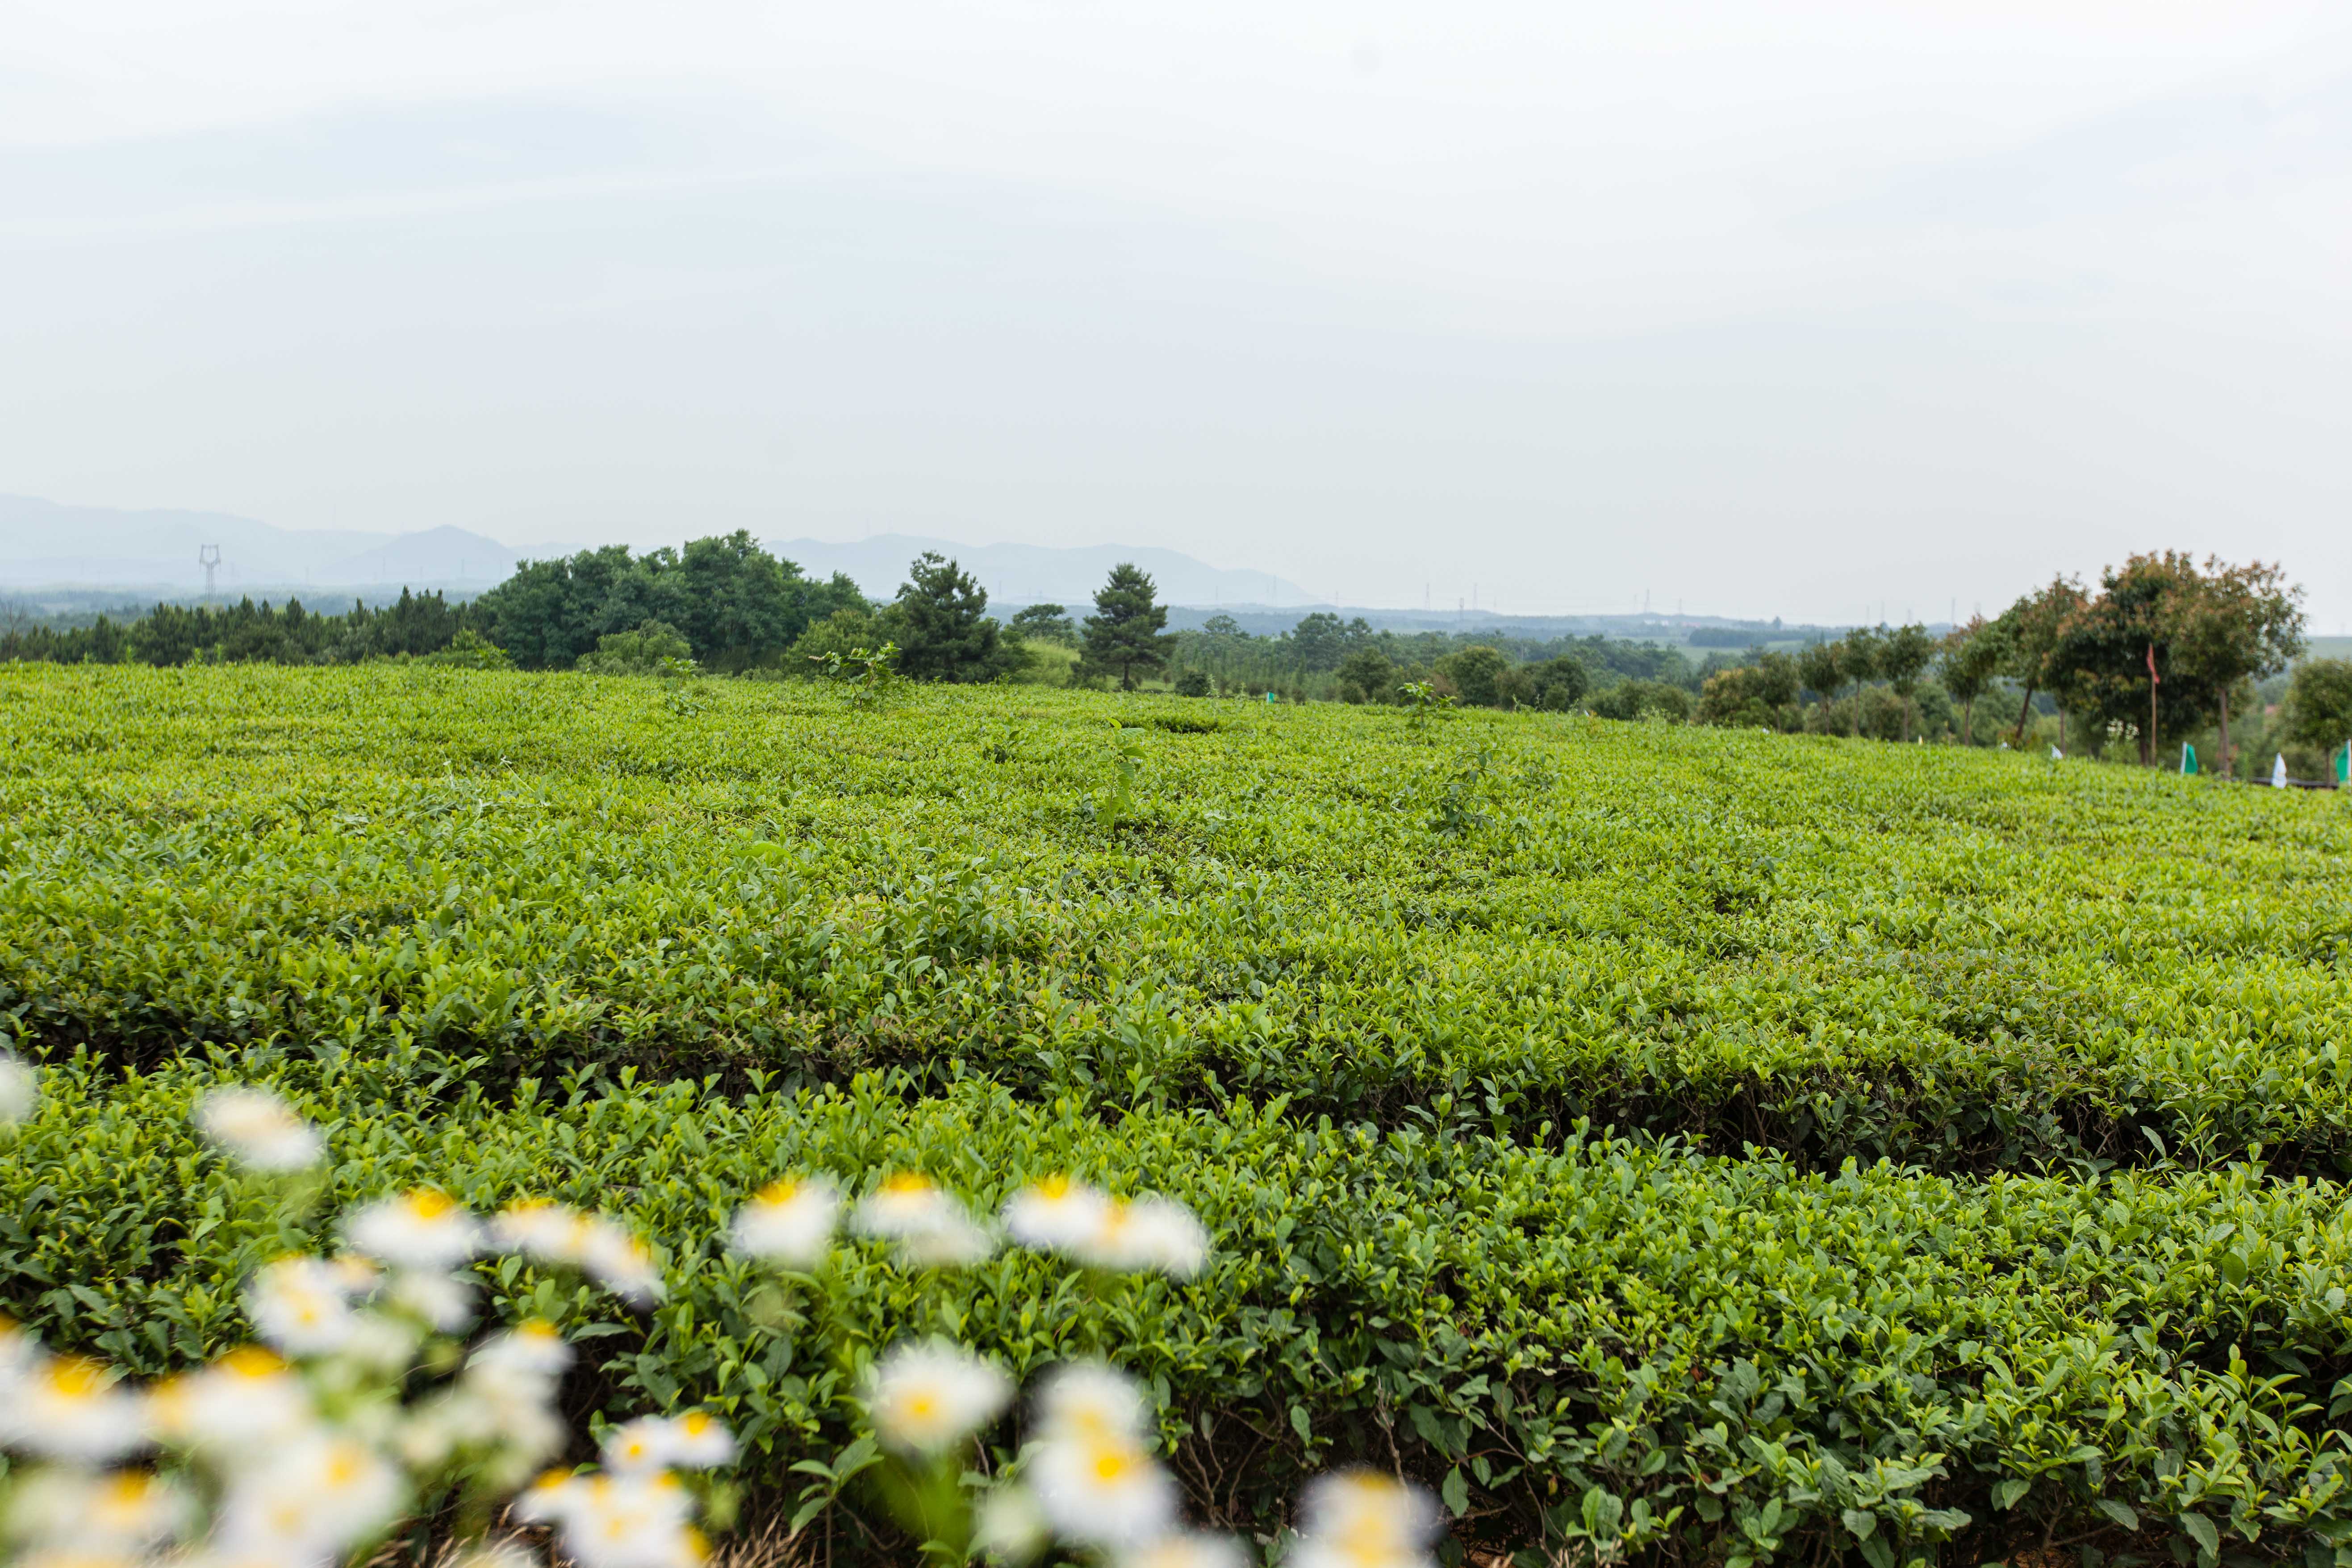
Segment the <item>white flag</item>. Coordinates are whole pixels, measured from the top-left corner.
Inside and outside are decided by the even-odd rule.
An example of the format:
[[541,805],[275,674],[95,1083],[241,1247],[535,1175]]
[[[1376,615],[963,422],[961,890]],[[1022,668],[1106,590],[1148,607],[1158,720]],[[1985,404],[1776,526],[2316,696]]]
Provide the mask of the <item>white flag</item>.
[[2282,752],[2276,755],[2271,780],[2272,786],[2275,788],[2284,788],[2289,786],[2289,777],[2286,764]]
[[2054,744],[2051,746],[2048,759],[2054,763],[2063,760],[2063,752]]

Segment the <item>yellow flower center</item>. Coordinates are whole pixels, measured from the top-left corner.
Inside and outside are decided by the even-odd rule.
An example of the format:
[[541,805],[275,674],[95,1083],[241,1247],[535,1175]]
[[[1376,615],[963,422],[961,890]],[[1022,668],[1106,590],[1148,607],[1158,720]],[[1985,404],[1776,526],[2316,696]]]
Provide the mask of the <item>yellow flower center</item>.
[[454,1200],[439,1191],[427,1188],[420,1188],[412,1191],[407,1196],[408,1205],[418,1217],[428,1220],[437,1219],[450,1213],[456,1206]]
[[896,1194],[912,1194],[930,1192],[934,1186],[929,1178],[919,1172],[895,1172],[883,1183],[883,1191]]
[[284,1369],[285,1363],[274,1353],[260,1346],[247,1345],[228,1352],[216,1364],[224,1371],[240,1377],[256,1379],[273,1375]]
[[68,1356],[57,1359],[49,1372],[49,1379],[55,1391],[63,1396],[73,1399],[88,1399],[96,1396],[105,1385],[104,1368],[100,1363],[85,1358]]
[[756,1194],[757,1201],[764,1205],[780,1205],[790,1202],[800,1191],[801,1184],[796,1178],[786,1177],[771,1182],[761,1188]]

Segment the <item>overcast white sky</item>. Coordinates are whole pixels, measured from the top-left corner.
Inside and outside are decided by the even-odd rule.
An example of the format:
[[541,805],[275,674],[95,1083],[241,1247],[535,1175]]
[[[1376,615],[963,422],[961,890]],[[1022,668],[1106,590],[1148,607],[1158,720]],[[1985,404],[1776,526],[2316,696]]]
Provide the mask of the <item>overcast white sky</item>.
[[510,541],[661,541],[742,525],[772,538],[905,530],[970,541],[1160,543],[1366,605],[1479,600],[1510,612],[1655,607],[1835,620],[1990,608],[2047,576],[2161,546],[2284,560],[2328,633],[2352,618],[2352,17],[2339,0],[1622,0],[1602,5],[1049,0],[848,5],[10,0],[0,51],[0,489],[89,504],[226,509],[291,527],[467,527]]

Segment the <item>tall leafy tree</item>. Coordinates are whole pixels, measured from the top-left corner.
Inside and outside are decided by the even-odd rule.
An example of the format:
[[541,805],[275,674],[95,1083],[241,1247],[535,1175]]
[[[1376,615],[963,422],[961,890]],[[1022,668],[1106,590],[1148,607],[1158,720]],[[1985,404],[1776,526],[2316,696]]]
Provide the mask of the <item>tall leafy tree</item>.
[[927,551],[911,563],[908,580],[899,589],[891,611],[900,646],[898,668],[911,679],[967,683],[990,681],[1018,668],[1024,658],[1016,643],[1007,642],[998,623],[985,615],[987,596],[977,582],[953,561]]
[[2302,590],[2286,583],[2282,568],[2256,562],[2234,567],[2209,555],[2192,599],[2175,609],[2173,663],[2181,679],[2202,685],[2218,714],[2221,766],[2231,773],[2230,696],[2242,683],[2277,674],[2303,652],[2305,618],[2300,605]]
[[2011,744],[2020,744],[2034,696],[2063,679],[2062,657],[2073,620],[2087,606],[2088,597],[2079,583],[2061,575],[2037,593],[2020,597],[1998,621],[2005,661],[2002,671],[2019,683],[2022,695]]
[[1066,607],[1058,604],[1035,604],[1024,607],[1012,617],[1007,628],[1010,633],[1024,639],[1036,639],[1073,647],[1077,643],[1076,627]]
[[1843,678],[1841,644],[1834,642],[1816,641],[1802,647],[1797,657],[1797,674],[1803,687],[1816,693],[1821,703],[1825,704],[1832,700]]
[[1962,703],[1961,743],[1973,743],[1972,718],[1974,702],[1989,689],[2003,666],[2006,651],[1999,626],[1979,616],[1948,635],[1937,651],[1937,669],[1945,689]]
[[1854,627],[1840,644],[1839,663],[1841,673],[1854,685],[1855,703],[1853,712],[1853,735],[1859,737],[1863,690],[1865,684],[1881,674],[1885,638],[1884,628]]
[[1935,656],[1936,646],[1922,625],[1913,623],[1883,634],[1877,662],[1879,672],[1904,703],[1901,741],[1909,743],[1915,710],[1914,700],[1921,679]]
[[1164,632],[1168,610],[1156,602],[1156,585],[1150,576],[1131,563],[1120,563],[1113,568],[1103,588],[1095,595],[1096,614],[1086,618],[1078,670],[1087,676],[1116,676],[1122,689],[1134,690],[1138,670],[1147,673],[1165,667],[1171,640]]
[[2284,708],[2289,740],[2328,752],[2352,740],[2352,660],[2315,658],[2297,665],[2290,685]]

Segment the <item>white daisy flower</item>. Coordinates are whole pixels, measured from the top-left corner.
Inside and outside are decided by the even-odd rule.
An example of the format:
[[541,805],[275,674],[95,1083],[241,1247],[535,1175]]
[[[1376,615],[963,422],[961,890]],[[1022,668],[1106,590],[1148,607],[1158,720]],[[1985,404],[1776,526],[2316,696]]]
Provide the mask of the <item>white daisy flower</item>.
[[1123,1271],[1159,1271],[1180,1279],[1195,1275],[1206,1260],[1209,1245],[1207,1232],[1186,1206],[1165,1198],[1144,1197],[1136,1200],[1110,1200],[1096,1230],[1066,1248],[1082,1261],[1099,1268]]
[[1119,1552],[1115,1559],[1115,1568],[1246,1568],[1246,1556],[1238,1543],[1229,1537],[1196,1532],[1183,1532],[1166,1536],[1147,1544]]
[[663,1282],[648,1248],[620,1226],[600,1215],[583,1214],[562,1205],[534,1200],[509,1207],[497,1215],[489,1228],[493,1246],[502,1250],[519,1253],[541,1262],[581,1269],[620,1296],[641,1304],[660,1298]]
[[1043,1250],[1067,1250],[1080,1246],[1099,1229],[1110,1202],[1100,1190],[1066,1175],[1055,1174],[1018,1193],[1006,1205],[1003,1216],[1007,1232],[1021,1245]]
[[1125,1433],[1105,1432],[1048,1439],[1030,1451],[1023,1471],[1055,1533],[1064,1540],[1098,1546],[1125,1547],[1140,1545],[1166,1534],[1177,1523],[1178,1492],[1174,1480],[1140,1441]]
[[1108,1436],[1140,1438],[1149,1432],[1149,1412],[1136,1381],[1100,1362],[1085,1361],[1067,1363],[1052,1373],[1042,1386],[1036,1401],[1039,1432],[1048,1439]]
[[261,1337],[278,1351],[295,1357],[335,1354],[352,1345],[361,1336],[361,1317],[351,1303],[353,1271],[315,1258],[293,1257],[265,1266],[254,1275],[247,1298],[247,1315]]
[[446,1270],[472,1258],[481,1246],[481,1228],[472,1214],[444,1193],[421,1186],[400,1195],[367,1205],[352,1215],[346,1224],[346,1238],[356,1251],[399,1268],[420,1270]]
[[852,1216],[853,1226],[860,1235],[894,1241],[900,1261],[918,1267],[961,1267],[982,1260],[994,1249],[994,1239],[969,1215],[963,1205],[921,1173],[898,1171],[858,1204]]
[[701,1469],[722,1467],[735,1462],[738,1449],[732,1434],[723,1422],[703,1410],[692,1410],[673,1418],[671,1438],[672,1463],[680,1468]]
[[475,1319],[474,1297],[475,1289],[471,1281],[449,1274],[409,1268],[395,1275],[383,1300],[390,1305],[404,1311],[440,1333],[455,1333],[469,1326]]
[[212,1090],[200,1101],[194,1119],[205,1137],[243,1165],[263,1172],[286,1172],[305,1169],[318,1163],[324,1152],[324,1139],[277,1095],[261,1089],[233,1087]]
[[787,1178],[766,1184],[735,1215],[731,1232],[732,1247],[738,1254],[795,1268],[808,1268],[820,1260],[830,1245],[841,1204],[837,1190],[825,1178]]
[[227,1353],[204,1369],[173,1377],[152,1391],[149,1397],[150,1415],[158,1436],[167,1442],[200,1448],[236,1450],[247,1446],[280,1439],[310,1425],[315,1415],[307,1387],[278,1355],[259,1346],[247,1346]]
[[1042,1552],[1049,1539],[1047,1523],[1034,1494],[1020,1485],[1003,1485],[990,1492],[977,1511],[971,1546],[974,1553],[1017,1563],[1029,1562]]
[[1285,1562],[1292,1568],[1427,1568],[1433,1561],[1427,1550],[1440,1525],[1439,1514],[1425,1491],[1386,1475],[1363,1468],[1317,1478],[1303,1498],[1300,1534]]
[[0,1443],[52,1458],[88,1463],[105,1462],[142,1445],[148,1434],[143,1400],[117,1383],[111,1372],[100,1363],[78,1356],[41,1357],[17,1373],[0,1403]]
[[39,1070],[7,1052],[0,1051],[0,1126],[10,1126],[29,1119],[37,1105],[39,1095]]
[[219,1511],[215,1544],[228,1553],[275,1562],[334,1560],[394,1521],[403,1503],[402,1479],[394,1465],[369,1447],[348,1436],[320,1434],[275,1450],[266,1460],[233,1478]]
[[670,1424],[661,1417],[645,1415],[615,1426],[608,1432],[601,1447],[600,1458],[608,1471],[616,1474],[647,1474],[668,1468]]
[[658,1473],[643,1476],[547,1476],[517,1501],[511,1511],[518,1520],[555,1525],[565,1552],[584,1568],[695,1568],[707,1555],[707,1546],[690,1524],[691,1497],[673,1476]]
[[446,1568],[543,1568],[540,1555],[518,1541],[509,1540],[500,1542],[476,1543],[446,1562]]
[[532,1319],[488,1339],[475,1348],[468,1359],[469,1369],[491,1369],[524,1373],[550,1379],[557,1378],[570,1366],[574,1353],[553,1325],[542,1319]]
[[496,1250],[517,1253],[541,1261],[578,1265],[581,1247],[577,1239],[584,1231],[586,1218],[568,1205],[543,1200],[528,1200],[503,1208],[489,1223],[490,1244]]
[[1009,1403],[1013,1391],[1011,1381],[1001,1369],[953,1342],[935,1340],[894,1347],[877,1363],[869,1373],[866,1401],[878,1436],[886,1445],[902,1451],[929,1454],[950,1447],[993,1420]]
[[132,1470],[97,1474],[69,1467],[33,1470],[16,1489],[6,1519],[8,1532],[15,1537],[52,1545],[68,1545],[105,1553],[145,1552],[178,1539],[195,1520],[195,1504],[184,1490],[151,1472]]
[[616,1225],[599,1216],[593,1221],[583,1260],[585,1271],[614,1294],[641,1307],[659,1300],[665,1291],[663,1279],[650,1249],[644,1243]]

